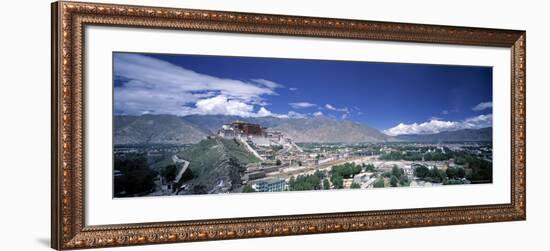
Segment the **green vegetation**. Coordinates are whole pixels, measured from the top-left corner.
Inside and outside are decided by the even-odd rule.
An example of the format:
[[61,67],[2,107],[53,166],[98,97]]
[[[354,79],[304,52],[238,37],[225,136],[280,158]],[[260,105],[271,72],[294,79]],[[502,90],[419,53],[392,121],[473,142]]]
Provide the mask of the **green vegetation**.
[[[191,187],[188,188],[187,192],[193,194],[203,194],[207,193],[216,187],[220,179],[226,179],[231,181],[231,189],[239,189],[241,182],[241,174],[245,171],[247,164],[261,161],[257,158],[238,140],[226,139],[216,137],[203,140],[176,155],[180,158],[190,162],[189,168],[192,174]],[[176,185],[181,186],[181,184]]]
[[395,176],[391,176],[390,183],[391,186],[393,187],[397,187],[397,185],[399,181],[397,177]]
[[385,187],[385,182],[383,178],[380,178],[375,181],[373,186],[376,188],[381,188]]
[[392,168],[391,173],[391,175],[397,177],[395,178],[399,178],[404,175],[404,171],[403,169],[398,167],[395,164]]
[[323,189],[325,190],[329,190],[330,188],[330,184],[329,180],[325,178],[323,181]]
[[458,168],[457,175],[459,178],[465,178],[465,169],[463,168]]
[[430,175],[427,179],[426,177],[426,181],[434,183],[441,183],[447,179],[446,172],[442,170],[439,170],[435,165],[430,171]]
[[493,167],[492,169],[493,164],[479,156],[468,154],[461,154],[455,157],[455,164],[463,166],[466,169],[470,171],[468,172],[458,170],[459,174],[474,183],[489,183],[493,181]]
[[376,169],[374,165],[372,164],[363,164],[363,168],[364,167],[366,172],[374,172]]
[[359,189],[362,187],[360,185],[354,182],[353,182],[350,187],[352,189]]
[[220,166],[223,162],[231,160],[231,164],[237,164],[241,169],[249,163],[257,162],[261,161],[252,154],[238,141],[219,138],[213,139],[206,139],[178,154],[179,157],[190,162],[190,167],[195,177],[203,177],[207,175],[211,176],[216,174],[209,174]]
[[336,189],[340,189],[343,188],[343,179],[346,178],[350,178],[357,174],[361,172],[362,168],[363,169],[361,165],[357,165],[353,163],[343,163],[345,164],[333,166],[330,172],[330,180]]
[[446,174],[449,179],[460,179],[465,178],[466,174],[466,172],[464,168],[460,167],[450,167],[446,169]]
[[458,170],[456,168],[452,168],[450,167],[446,169],[446,176],[449,178],[456,178],[458,174]]
[[[394,165],[391,170],[392,171],[384,172],[381,176],[385,178],[390,178],[390,184],[392,187],[403,186],[408,186],[409,184],[409,180],[407,176],[405,174],[404,169],[400,168],[396,165]],[[376,188],[376,184],[375,182],[375,186]]]
[[294,176],[290,178],[289,183],[289,190],[292,191],[298,191],[315,190],[319,190],[322,188],[321,181],[324,177],[324,173],[320,171],[316,171],[314,174],[306,175],[300,175],[295,178],[294,177]]
[[164,167],[160,170],[160,173],[163,178],[164,178],[165,182],[173,182],[177,175],[177,166],[175,165],[169,165]]
[[447,175],[445,171],[441,170],[434,166],[432,169],[430,169],[423,165],[417,164],[415,164],[414,175],[424,181],[436,183],[441,183],[447,179]]
[[425,153],[417,151],[391,151],[390,153],[382,154],[380,157],[381,160],[398,160],[419,161],[423,160],[426,161],[439,161],[448,160],[453,158],[453,154],[448,152],[444,153],[439,149],[437,149],[433,152],[425,152]]
[[391,171],[387,171],[387,172],[382,173],[382,177],[386,178],[390,178],[392,176]]
[[244,186],[242,192],[245,193],[252,193],[257,191],[249,185],[245,185],[247,186]]
[[361,172],[362,168],[360,165],[357,165],[353,163],[343,163],[345,164],[333,166],[330,172],[332,176],[333,175],[337,175],[341,176],[345,178],[350,178],[357,174]]
[[281,160],[279,159],[276,160],[276,165],[279,166],[282,164]]
[[343,187],[343,177],[339,175],[331,175],[330,180],[332,183],[334,187],[334,188],[338,189],[342,189]]
[[[473,183],[488,183],[492,182],[492,163],[483,159],[476,157],[471,156],[467,156],[463,159],[457,161],[461,163],[464,163],[464,167],[470,172],[465,172],[465,177]],[[461,162],[464,160],[466,162]]]
[[453,185],[464,184],[465,182],[463,180],[459,179],[450,179],[443,182],[444,185]]
[[427,178],[430,174],[430,169],[423,165],[419,164],[413,164],[414,170],[414,175],[419,178],[422,179],[423,179]]
[[149,169],[146,158],[143,154],[130,154],[123,157],[120,156],[116,156],[114,165],[115,171],[119,171],[121,175],[115,175],[114,188],[114,192],[116,196],[132,196],[150,192],[155,186],[153,179],[157,176],[157,172]]
[[399,182],[400,186],[409,186],[410,182],[407,176],[405,175],[404,175],[399,178]]
[[461,167],[449,167],[444,171],[440,170],[436,167],[430,169],[423,165],[419,164],[415,164],[414,175],[424,181],[447,184],[462,184],[465,182],[461,179],[465,178],[473,183],[488,183],[492,182],[492,163],[483,159],[470,155],[461,155],[461,157],[455,159],[455,163],[461,165]]

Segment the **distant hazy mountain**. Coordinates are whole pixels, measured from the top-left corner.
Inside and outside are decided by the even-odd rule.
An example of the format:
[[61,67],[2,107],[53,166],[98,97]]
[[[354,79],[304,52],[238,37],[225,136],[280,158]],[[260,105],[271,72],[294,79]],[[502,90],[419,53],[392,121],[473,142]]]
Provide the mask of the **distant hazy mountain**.
[[362,124],[347,120],[338,120],[322,116],[317,116],[311,118],[289,119],[273,128],[275,130],[281,131],[286,135],[290,136],[295,142],[337,143],[350,143],[373,142],[381,142],[390,140],[391,138],[377,130]]
[[492,141],[492,126],[487,128],[475,129],[466,129],[462,130],[441,132],[436,134],[419,134],[401,135],[394,137],[398,140],[403,141],[432,142],[438,142],[443,141],[447,142],[458,141]]
[[449,141],[492,141],[492,128],[486,128],[475,130],[462,130],[423,135],[401,135],[392,137],[366,125],[347,120],[339,120],[323,116],[319,116],[304,118],[248,117],[217,115],[191,115],[183,117],[172,115],[143,115],[141,116],[115,116],[114,140],[116,145],[123,144],[141,144],[145,143],[160,144],[180,144],[197,143],[209,135],[213,134],[224,124],[230,123],[238,120],[246,122],[259,124],[270,129],[280,131],[291,138],[296,142],[341,143],[382,142],[391,141],[422,141],[426,142]]
[[246,117],[218,115],[193,115],[182,117],[171,115],[143,115],[141,116],[115,116],[115,144],[138,144],[142,143],[171,144],[197,143],[206,136],[213,134],[224,124],[230,123],[238,120],[251,123],[255,123],[271,129],[280,131],[292,138],[295,142],[344,143],[377,142],[391,140],[391,138],[377,130],[364,125],[347,120],[338,120],[322,116],[304,118]]
[[115,116],[114,121],[114,145],[129,144],[183,144],[196,143],[200,141],[210,134],[208,131],[184,120],[179,117],[171,115],[144,115],[140,116]]

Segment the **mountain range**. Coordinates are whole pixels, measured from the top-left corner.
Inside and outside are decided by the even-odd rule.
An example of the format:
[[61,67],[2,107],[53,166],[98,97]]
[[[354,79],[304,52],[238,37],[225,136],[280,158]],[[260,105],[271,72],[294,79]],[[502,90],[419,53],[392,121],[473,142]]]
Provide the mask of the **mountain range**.
[[251,123],[259,124],[272,130],[280,131],[291,138],[296,142],[327,143],[348,143],[381,142],[416,141],[424,142],[429,141],[490,141],[492,137],[492,128],[451,131],[434,134],[410,135],[389,136],[369,126],[348,120],[339,120],[323,116],[318,116],[303,118],[253,117],[245,117],[222,115],[192,115],[181,117],[173,115],[152,115],[130,116],[122,115],[114,117],[114,139],[115,145],[135,144],[186,144],[197,143],[207,136],[215,133],[221,126],[238,120]]
[[402,135],[396,136],[396,139],[403,141],[426,142],[439,142],[446,141],[444,142],[463,141],[492,141],[492,127],[486,127],[488,128],[474,129],[467,129],[452,131],[447,131],[434,134],[416,134]]
[[115,145],[142,144],[187,144],[196,143],[212,133],[205,129],[174,115],[143,115],[141,116],[114,116],[114,139]]

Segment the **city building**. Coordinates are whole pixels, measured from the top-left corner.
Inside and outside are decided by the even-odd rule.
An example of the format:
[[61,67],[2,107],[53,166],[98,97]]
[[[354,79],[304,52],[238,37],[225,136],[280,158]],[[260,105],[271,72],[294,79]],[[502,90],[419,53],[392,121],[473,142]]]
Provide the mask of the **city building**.
[[240,121],[236,121],[232,123],[224,125],[222,127],[218,132],[218,136],[229,138],[233,138],[237,136],[247,136],[266,137],[266,128],[262,127],[258,124],[249,123]]
[[[292,139],[286,137],[282,132],[269,130],[267,128],[257,124],[239,121],[236,121],[229,124],[222,125],[222,128],[217,131],[217,135],[226,139],[239,139],[245,141],[248,145],[265,146],[286,146],[287,149],[294,149],[301,152],[303,150],[293,143]],[[266,156],[266,159],[269,159],[269,156]]]
[[259,192],[278,192],[285,191],[288,185],[287,185],[285,180],[283,179],[271,179],[269,180],[263,180],[258,182],[253,186],[255,186],[255,190]]
[[412,165],[404,165],[403,168],[404,172],[407,176],[412,177],[414,176],[414,169]]

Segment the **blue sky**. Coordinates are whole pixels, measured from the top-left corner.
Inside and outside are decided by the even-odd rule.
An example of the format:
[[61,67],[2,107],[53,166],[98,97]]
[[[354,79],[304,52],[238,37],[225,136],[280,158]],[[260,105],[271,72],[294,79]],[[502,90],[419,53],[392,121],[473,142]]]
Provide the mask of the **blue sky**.
[[115,113],[136,115],[149,113],[158,114],[173,114],[183,116],[190,114],[225,114],[249,116],[307,117],[323,115],[337,119],[347,119],[379,129],[391,135],[418,133],[431,133],[468,128],[478,128],[490,126],[492,122],[492,68],[482,67],[340,61],[236,57],[124,53],[114,53]]

